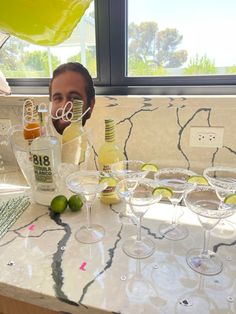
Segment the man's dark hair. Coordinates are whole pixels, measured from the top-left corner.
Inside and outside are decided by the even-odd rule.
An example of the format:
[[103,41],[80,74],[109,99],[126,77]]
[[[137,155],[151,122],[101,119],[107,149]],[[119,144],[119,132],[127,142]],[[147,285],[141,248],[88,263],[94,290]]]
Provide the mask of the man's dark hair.
[[[67,62],[69,63],[62,64],[56,68],[53,72],[53,75],[49,85],[49,97],[51,101],[51,89],[54,78],[63,73],[69,71],[80,73],[84,78],[87,83],[86,89],[87,101],[86,107],[87,109],[89,105],[90,106],[91,101],[95,96],[95,91],[93,81],[91,76],[88,71],[83,65],[78,62]],[[87,112],[83,118],[83,125],[87,119],[89,119],[91,113]]]

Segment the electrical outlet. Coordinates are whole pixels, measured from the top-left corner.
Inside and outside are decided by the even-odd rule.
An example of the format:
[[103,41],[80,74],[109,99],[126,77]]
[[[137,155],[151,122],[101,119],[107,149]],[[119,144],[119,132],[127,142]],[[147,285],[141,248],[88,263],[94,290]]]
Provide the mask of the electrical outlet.
[[8,131],[11,127],[11,120],[7,119],[0,119],[0,135],[7,135]]
[[190,146],[193,147],[212,147],[219,148],[223,146],[224,127],[191,127],[190,130]]

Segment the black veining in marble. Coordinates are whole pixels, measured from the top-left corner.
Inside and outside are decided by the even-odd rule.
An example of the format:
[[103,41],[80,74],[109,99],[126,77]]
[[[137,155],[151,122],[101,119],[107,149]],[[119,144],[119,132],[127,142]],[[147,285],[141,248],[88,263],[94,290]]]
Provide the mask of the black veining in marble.
[[210,126],[210,118],[211,108],[201,108],[194,112],[194,113],[187,121],[184,125],[182,125],[180,124],[179,113],[179,108],[176,109],[177,123],[180,127],[180,129],[178,133],[179,135],[177,146],[178,150],[180,151],[187,163],[187,168],[190,169],[190,162],[187,156],[183,150],[181,145],[182,135],[184,131],[189,124],[195,117],[198,114],[203,111],[209,112],[208,113],[207,121],[209,126]]
[[112,107],[120,105],[117,103],[113,103],[115,104],[110,104],[106,106],[108,107]]
[[141,228],[147,231],[147,234],[151,236],[155,239],[157,239],[161,240],[165,237],[164,236],[160,235],[158,235],[154,232],[151,231],[150,228],[147,227],[142,225]]
[[136,115],[140,113],[141,112],[151,112],[156,110],[160,107],[156,107],[153,109],[140,109],[136,111],[129,117],[127,117],[117,123],[117,125],[121,124],[127,121],[130,123],[130,126],[127,137],[125,140],[124,149],[124,153],[126,160],[130,159],[128,157],[127,148],[127,144],[132,132],[133,127],[133,123],[131,119]]
[[109,96],[106,96],[106,98],[110,100],[113,100],[117,101],[117,98]]
[[[19,231],[20,230],[25,229],[32,224],[38,220],[42,217],[46,215],[48,215],[48,213],[45,213],[35,218],[28,223],[22,226],[18,227],[14,229],[10,229],[9,228],[8,233],[12,232],[16,234],[17,236],[0,245],[0,247],[6,246],[7,245],[15,240],[20,237],[23,238],[27,236],[23,236]],[[43,234],[39,234],[41,235],[36,237],[39,237]],[[52,230],[50,231],[52,231],[56,230],[54,229]],[[47,232],[47,230],[43,231],[46,232]]]
[[217,154],[219,150],[219,148],[216,148],[216,150],[213,154],[211,162],[211,165],[214,166],[215,159]]
[[144,102],[143,107],[151,107],[153,105],[150,103],[145,103]]
[[147,100],[149,103],[152,99],[153,98],[143,97],[143,101],[146,102]]
[[121,234],[123,227],[123,225],[121,225],[120,229],[117,234],[117,238],[115,242],[113,247],[109,249],[108,248],[109,258],[107,261],[105,266],[94,278],[94,279],[89,282],[84,286],[82,294],[78,302],[78,303],[82,305],[83,299],[84,299],[89,288],[96,280],[99,276],[100,276],[108,269],[112,266],[113,256],[114,258],[115,251],[119,242],[121,239]]
[[75,302],[68,299],[68,298],[62,290],[64,279],[62,265],[62,258],[65,250],[61,250],[61,247],[65,246],[71,235],[71,230],[70,226],[66,223],[62,222],[61,217],[60,219],[60,214],[56,214],[50,211],[50,218],[55,221],[56,224],[62,226],[65,232],[64,236],[60,240],[57,245],[57,251],[53,254],[53,258],[51,266],[52,268],[52,277],[54,281],[54,285],[53,287],[55,291],[56,297],[60,300],[71,305],[73,305],[77,306],[79,305]]
[[225,148],[231,152],[232,153],[236,155],[236,151],[229,147],[225,146],[222,147]]
[[230,243],[219,243],[213,246],[213,252],[215,252],[216,253],[221,246],[231,246],[236,245],[236,240]]
[[24,229],[29,226],[33,224],[33,223],[37,221],[44,216],[48,216],[48,213],[43,213],[43,214],[38,216],[23,226],[13,229],[8,230],[11,231],[15,232],[18,231],[22,229]]

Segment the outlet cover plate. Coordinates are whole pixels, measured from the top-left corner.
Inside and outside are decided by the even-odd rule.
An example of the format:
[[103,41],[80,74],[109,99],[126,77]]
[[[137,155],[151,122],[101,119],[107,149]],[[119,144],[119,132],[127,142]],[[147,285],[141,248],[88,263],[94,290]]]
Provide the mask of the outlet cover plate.
[[204,147],[215,148],[219,148],[223,147],[224,131],[224,127],[191,127],[190,130],[190,147]]

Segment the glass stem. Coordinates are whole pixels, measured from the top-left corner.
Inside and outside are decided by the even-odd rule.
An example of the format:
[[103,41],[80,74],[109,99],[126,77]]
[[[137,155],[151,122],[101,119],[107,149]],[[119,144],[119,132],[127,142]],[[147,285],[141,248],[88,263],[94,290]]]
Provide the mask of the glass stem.
[[92,203],[88,202],[90,203],[86,203],[87,213],[87,228],[90,229],[91,227],[91,211]]
[[173,204],[173,213],[172,218],[171,225],[176,226],[178,223],[177,208],[177,204]]
[[141,217],[138,217],[137,226],[137,241],[141,241]]
[[210,230],[204,229],[204,241],[202,255],[206,256],[207,257],[209,256],[208,251],[210,236]]
[[141,264],[140,259],[137,259],[136,262],[136,275],[137,277],[141,277]]

